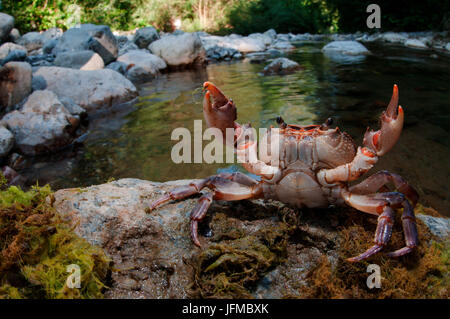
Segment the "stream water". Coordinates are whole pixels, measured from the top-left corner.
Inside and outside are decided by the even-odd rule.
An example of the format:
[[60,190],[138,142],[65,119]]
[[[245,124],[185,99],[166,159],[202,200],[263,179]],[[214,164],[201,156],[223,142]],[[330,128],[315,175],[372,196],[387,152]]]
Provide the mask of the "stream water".
[[31,180],[39,180],[40,184],[50,182],[53,188],[76,187],[102,183],[111,178],[131,177],[155,181],[163,181],[206,177],[222,169],[242,170],[241,166],[226,164],[174,164],[170,157],[172,146],[177,142],[171,140],[171,132],[178,127],[186,127],[192,132],[195,119],[202,119],[202,94],[200,89],[204,80],[212,81],[234,100],[238,108],[238,123],[252,122],[254,128],[276,125],[275,120],[280,114],[288,123],[307,124],[319,124],[329,117],[334,118],[334,124],[350,134],[360,146],[367,125],[378,130],[378,118],[391,97],[393,84],[398,83],[401,103],[405,111],[405,127],[398,143],[365,177],[383,168],[400,174],[418,190],[423,204],[434,208],[448,216],[449,199],[450,117],[450,56],[429,51],[416,50],[395,46],[367,45],[374,55],[355,61],[333,60],[323,55],[320,50],[324,43],[304,43],[296,45],[297,49],[286,56],[301,64],[303,69],[295,74],[283,76],[260,76],[264,64],[254,64],[244,61],[209,64],[204,70],[169,73],[139,87],[141,93],[137,103],[91,120],[88,137],[83,146],[60,154],[33,159],[33,164],[22,172]]

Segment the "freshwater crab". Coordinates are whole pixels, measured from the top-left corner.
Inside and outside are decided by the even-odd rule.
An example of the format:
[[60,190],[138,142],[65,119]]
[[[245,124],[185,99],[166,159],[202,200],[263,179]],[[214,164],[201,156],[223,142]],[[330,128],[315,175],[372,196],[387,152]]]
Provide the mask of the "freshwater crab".
[[[348,183],[357,179],[373,167],[380,157],[389,151],[396,143],[403,127],[404,111],[398,104],[398,87],[394,85],[392,98],[386,110],[381,117],[381,128],[377,131],[366,130],[362,147],[357,147],[352,139],[348,134],[330,126],[332,121],[328,119],[324,124],[303,126],[286,124],[280,116],[277,120],[279,128],[269,130],[259,142],[269,148],[276,143],[279,151],[277,155],[260,155],[257,159],[257,143],[250,124],[242,125],[234,121],[237,119],[235,102],[229,99],[212,82],[205,82],[203,86],[205,93],[203,104],[203,112],[208,127],[218,128],[222,134],[226,134],[227,129],[233,129],[234,135],[231,143],[244,168],[251,173],[261,177],[260,182],[240,172],[218,174],[173,190],[150,204],[150,211],[169,200],[179,200],[198,193],[205,187],[213,191],[202,195],[191,213],[191,236],[194,243],[200,247],[198,235],[198,222],[202,220],[214,199],[230,201],[261,198],[277,200],[298,207],[324,207],[346,203],[360,211],[378,216],[378,221],[373,246],[361,254],[347,260],[353,262],[361,261],[380,251],[389,242],[393,226],[395,209],[403,207],[402,220],[406,246],[387,255],[393,257],[399,257],[412,251],[418,244],[418,236],[413,208],[418,200],[418,193],[400,176],[386,171],[379,171],[358,184],[350,187]],[[391,192],[385,187],[392,182],[398,191]]]

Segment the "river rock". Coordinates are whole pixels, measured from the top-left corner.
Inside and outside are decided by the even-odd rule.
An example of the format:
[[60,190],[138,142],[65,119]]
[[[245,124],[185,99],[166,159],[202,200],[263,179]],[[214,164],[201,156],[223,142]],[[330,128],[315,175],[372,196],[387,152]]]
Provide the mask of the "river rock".
[[272,49],[281,50],[291,50],[295,48],[290,42],[286,41],[275,41],[271,46]]
[[199,36],[195,33],[185,33],[180,35],[168,35],[151,43],[148,48],[152,53],[162,58],[167,64],[170,67],[176,68],[194,66],[200,66],[204,64],[206,54]]
[[405,42],[405,46],[414,48],[425,49],[427,48],[427,45],[423,42],[417,39],[409,39]]
[[9,36],[9,41],[16,43],[19,39],[21,36],[21,35],[18,29],[14,28],[13,28],[10,33]]
[[35,155],[50,152],[70,143],[74,133],[79,124],[80,119],[69,112],[53,92],[46,90],[42,91],[38,90],[33,92],[21,108],[5,115],[3,120],[14,135],[17,148],[25,155]]
[[25,52],[27,51],[26,48],[20,45],[10,42],[6,42],[0,46],[0,59],[3,59],[7,57],[10,52],[16,50],[25,51]]
[[0,87],[2,88],[0,91],[0,110],[14,105],[20,102],[25,98],[26,98],[31,91],[32,70],[30,64],[23,62],[9,62],[0,68]]
[[334,41],[329,43],[322,48],[322,51],[327,54],[334,54],[355,55],[366,55],[370,53],[362,44],[356,41]]
[[85,109],[88,113],[97,110],[117,104],[127,102],[135,98],[138,94],[136,87],[127,79],[117,72],[107,69],[89,71],[58,67],[40,67],[33,70],[33,89],[48,89],[52,91],[59,97],[69,97],[77,104]]
[[11,50],[6,57],[0,60],[0,66],[2,66],[9,62],[14,61],[26,61],[27,57],[27,51],[25,50]]
[[14,26],[14,18],[11,16],[7,14],[0,12],[0,42],[6,39],[10,33]]
[[6,128],[4,126],[0,126],[0,158],[7,156],[13,147],[14,145],[14,137],[12,133]]
[[167,66],[164,60],[157,56],[149,53],[145,50],[132,50],[121,56],[117,60],[117,62],[125,63],[127,71],[126,74],[127,78],[134,82],[142,82],[153,79],[157,75],[159,74],[161,70],[165,69]]
[[430,229],[430,232],[434,234],[436,236],[442,239],[447,239],[450,234],[450,219],[448,218],[440,217],[436,217],[423,214],[417,214],[416,217],[424,222],[426,226]]
[[126,42],[119,43],[119,51],[118,55],[120,56],[125,54],[130,51],[135,50],[139,50],[139,48],[134,42],[130,41],[126,41]]
[[275,38],[270,35],[272,34],[260,33],[254,33],[249,35],[248,34],[248,38],[255,39],[261,41],[265,46],[269,46],[272,42],[274,39]]
[[84,24],[67,30],[59,40],[53,51],[57,55],[62,52],[67,52],[91,50],[99,54],[104,61],[105,65],[115,60],[118,55],[118,45],[115,37],[108,26],[89,24]]
[[450,42],[445,45],[445,50],[450,51]]
[[96,70],[104,68],[104,64],[103,60],[100,55],[92,51],[88,50],[83,51],[69,52],[63,52],[58,55],[54,61],[54,65],[57,66],[77,69],[84,70]]
[[32,67],[39,66],[52,66],[55,59],[55,56],[52,54],[37,54],[35,55],[30,55],[26,57],[25,61],[29,63]]
[[286,58],[279,58],[275,59],[268,65],[264,68],[263,73],[265,75],[281,74],[285,74],[292,73],[301,68],[299,64],[297,62],[290,60]]
[[154,41],[155,41],[161,38],[160,37],[157,31],[154,27],[145,27],[137,30],[134,36],[133,41],[138,47],[138,48],[145,49]]
[[127,66],[125,63],[116,61],[107,65],[106,68],[113,70],[123,75],[125,75],[127,71]]

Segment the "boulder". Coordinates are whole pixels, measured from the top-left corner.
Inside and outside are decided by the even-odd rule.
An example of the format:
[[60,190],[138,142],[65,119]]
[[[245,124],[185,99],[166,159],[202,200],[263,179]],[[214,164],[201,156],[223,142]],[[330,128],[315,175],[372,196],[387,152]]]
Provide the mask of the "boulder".
[[9,62],[0,68],[0,89],[0,109],[10,107],[20,102],[29,95],[31,91],[32,69],[28,63],[22,62]]
[[263,34],[271,38],[273,42],[274,39],[276,39],[277,34],[275,30],[274,29],[270,29],[265,32]]
[[9,35],[14,26],[14,18],[11,16],[7,14],[0,12],[0,42],[1,42],[6,39]]
[[55,56],[52,54],[37,54],[35,55],[30,55],[26,57],[25,61],[32,65],[33,67],[36,66],[49,66],[53,65],[54,59],[55,61]]
[[416,217],[425,223],[425,225],[429,228],[431,233],[440,238],[444,240],[448,238],[450,235],[450,220],[449,218],[439,217],[435,217],[423,214],[416,214]]
[[161,38],[160,37],[157,31],[154,27],[143,27],[145,28],[138,29],[135,34],[133,40],[133,42],[139,47],[137,48],[145,49],[154,41],[155,41]]
[[322,48],[322,51],[327,54],[334,54],[355,55],[365,55],[370,54],[369,50],[366,48],[360,43],[356,41],[334,41],[329,43]]
[[26,48],[20,45],[10,42],[6,42],[0,46],[0,59],[3,59],[7,57],[10,52],[16,50],[25,51],[25,52],[27,51]]
[[153,79],[157,75],[159,74],[161,70],[165,69],[167,66],[164,60],[157,56],[149,53],[145,50],[132,50],[121,56],[117,60],[117,62],[125,63],[127,71],[126,74],[127,78],[134,82],[142,82]]
[[203,47],[202,42],[197,34],[193,33],[186,33],[179,35],[169,35],[162,38],[151,43],[148,48],[152,53],[162,58],[167,64],[170,67],[176,68],[194,66],[202,66],[205,62],[205,50]]
[[428,48],[426,44],[423,42],[417,39],[409,39],[405,42],[405,46],[415,48],[424,49]]
[[445,50],[450,51],[450,42],[445,45]]
[[264,33],[265,34],[259,33],[255,33],[248,35],[248,38],[255,39],[261,41],[265,46],[269,46],[272,42],[274,39],[275,38],[270,35],[272,34],[268,34]]
[[108,26],[88,24],[83,24],[81,25],[67,30],[59,40],[53,51],[57,55],[63,52],[69,52],[91,50],[99,54],[104,61],[105,65],[115,60],[118,55],[118,45],[115,37]]
[[[139,48],[134,42],[128,41],[126,42],[122,42],[124,43],[119,44],[119,51],[118,55],[120,56],[123,55],[128,52],[134,50],[139,50]],[[148,52],[147,49],[146,51]]]
[[107,65],[106,68],[113,70],[123,75],[125,75],[127,71],[127,66],[125,63],[116,61]]
[[58,55],[54,61],[54,65],[57,66],[77,69],[84,70],[95,70],[104,68],[104,64],[103,60],[100,55],[92,51],[88,50],[83,51],[69,52],[63,52]]
[[7,156],[13,147],[14,145],[14,137],[12,133],[6,128],[4,126],[0,126],[0,158]]
[[71,98],[74,102],[85,109],[88,113],[106,107],[110,107],[115,104],[127,102],[135,98],[138,94],[136,87],[127,79],[120,74],[112,70],[106,69],[89,71],[58,67],[40,67],[33,69],[33,89],[48,89],[54,92],[60,98],[67,97]]
[[39,154],[51,152],[64,146],[71,142],[74,133],[79,124],[79,117],[73,116],[64,106],[54,93],[48,90],[40,91],[39,90],[30,95],[25,103],[20,109],[7,114],[4,116],[3,120],[14,135],[16,146],[23,154],[33,156]]
[[299,64],[297,62],[290,60],[286,58],[278,58],[276,59],[275,59],[268,65],[264,68],[263,73],[264,75],[283,74],[293,73],[301,68]]

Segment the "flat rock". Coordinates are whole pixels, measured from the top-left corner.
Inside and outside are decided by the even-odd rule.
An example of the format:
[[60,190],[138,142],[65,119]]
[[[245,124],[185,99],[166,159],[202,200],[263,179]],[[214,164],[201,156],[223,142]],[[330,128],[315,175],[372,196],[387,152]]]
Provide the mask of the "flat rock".
[[366,55],[370,53],[368,49],[366,48],[360,43],[356,41],[334,41],[329,43],[322,48],[322,51],[327,54],[333,54],[356,55]]
[[119,73],[109,69],[87,71],[68,68],[56,67],[38,67],[33,70],[33,89],[48,89],[54,92],[60,98],[66,97],[70,98],[77,104],[85,109],[88,113],[118,104],[130,101],[135,98],[138,94],[136,87],[127,79]]

